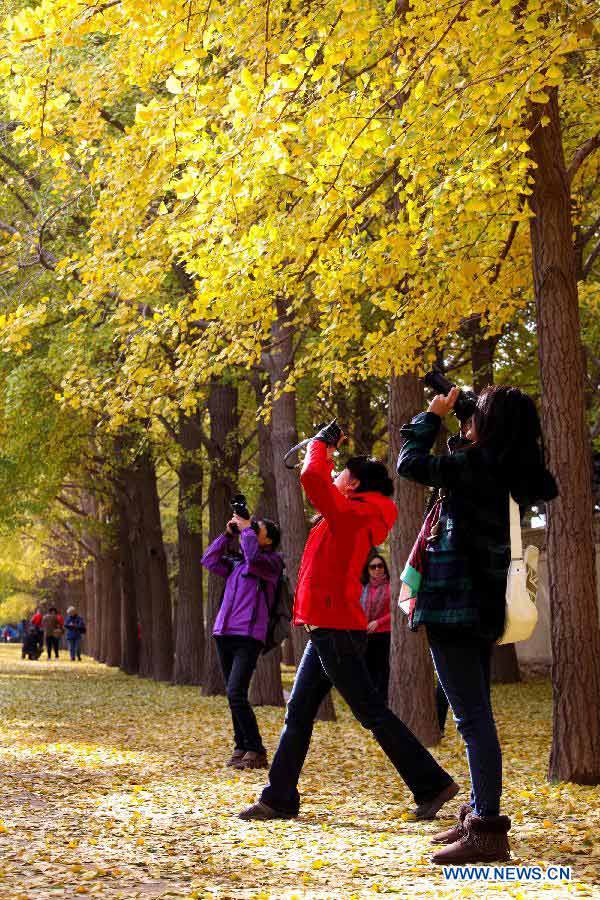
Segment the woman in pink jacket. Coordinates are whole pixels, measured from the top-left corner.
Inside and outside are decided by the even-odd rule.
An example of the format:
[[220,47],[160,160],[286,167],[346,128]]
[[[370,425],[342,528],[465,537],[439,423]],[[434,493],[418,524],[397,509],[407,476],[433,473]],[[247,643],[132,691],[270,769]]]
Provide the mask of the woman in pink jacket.
[[390,667],[389,661],[391,620],[390,607],[390,575],[386,561],[377,551],[373,549],[364,568],[361,580],[363,585],[361,604],[367,619],[367,645],[365,661],[373,682],[387,702]]

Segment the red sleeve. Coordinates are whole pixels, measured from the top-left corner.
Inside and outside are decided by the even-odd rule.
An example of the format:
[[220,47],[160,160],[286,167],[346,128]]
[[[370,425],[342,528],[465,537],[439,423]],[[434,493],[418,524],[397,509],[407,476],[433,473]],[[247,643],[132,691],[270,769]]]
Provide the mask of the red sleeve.
[[60,627],[64,626],[64,620],[63,616],[59,613],[57,615],[57,621]]
[[308,446],[308,451],[305,458],[301,474],[301,482],[308,498],[316,510],[332,523],[339,517],[354,513],[353,505],[333,484],[331,477],[333,462],[327,458],[327,446],[323,441],[313,441]]

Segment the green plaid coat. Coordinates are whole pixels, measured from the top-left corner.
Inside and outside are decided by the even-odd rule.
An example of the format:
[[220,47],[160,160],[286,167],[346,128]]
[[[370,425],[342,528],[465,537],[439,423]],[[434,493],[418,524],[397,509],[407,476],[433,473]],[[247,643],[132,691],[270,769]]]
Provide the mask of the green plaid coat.
[[421,413],[401,429],[405,442],[399,454],[397,468],[399,475],[422,484],[442,489],[442,510],[436,539],[427,543],[424,570],[411,621],[412,629],[422,624],[471,636],[494,640],[502,634],[504,627],[506,582],[510,561],[509,490],[500,467],[490,452],[475,446],[463,448],[447,456],[432,456],[431,452],[442,421],[434,413]]

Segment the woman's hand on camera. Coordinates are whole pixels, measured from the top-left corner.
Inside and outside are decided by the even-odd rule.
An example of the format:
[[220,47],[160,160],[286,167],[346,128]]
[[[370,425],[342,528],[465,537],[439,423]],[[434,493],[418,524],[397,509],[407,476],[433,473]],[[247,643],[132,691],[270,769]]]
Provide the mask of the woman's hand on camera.
[[450,391],[448,395],[436,395],[430,403],[428,409],[428,411],[437,415],[441,418],[443,418],[452,410],[460,392],[457,387],[453,387]]
[[232,530],[232,526],[234,526],[237,524],[234,517],[228,521],[228,522],[225,529],[225,533],[230,536],[234,536],[235,532]]
[[332,460],[337,450],[343,442],[347,440],[346,436],[342,432],[341,435],[335,446],[327,445],[327,459]]
[[234,513],[232,520],[235,525],[239,528],[240,532],[250,527],[251,525],[251,519],[245,519]]

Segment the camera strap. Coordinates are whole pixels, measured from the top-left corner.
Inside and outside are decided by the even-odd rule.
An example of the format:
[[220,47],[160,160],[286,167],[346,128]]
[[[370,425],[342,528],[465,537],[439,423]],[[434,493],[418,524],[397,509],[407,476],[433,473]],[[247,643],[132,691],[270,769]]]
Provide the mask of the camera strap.
[[299,463],[288,464],[288,459],[294,454],[298,452],[308,445],[313,438],[308,438],[301,441],[288,450],[285,455],[283,459],[286,468],[292,470],[298,467]]

